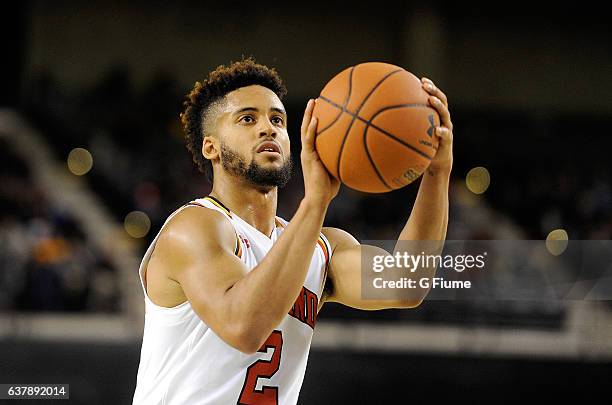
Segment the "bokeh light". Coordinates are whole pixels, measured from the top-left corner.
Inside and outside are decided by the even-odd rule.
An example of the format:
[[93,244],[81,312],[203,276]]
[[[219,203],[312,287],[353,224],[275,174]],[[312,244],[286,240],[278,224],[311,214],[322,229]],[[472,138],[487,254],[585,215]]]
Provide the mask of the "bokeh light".
[[568,245],[568,233],[563,229],[555,229],[549,233],[546,239],[546,248],[552,255],[557,256],[561,255],[566,249]]
[[490,175],[488,170],[484,167],[476,167],[471,169],[468,173],[466,177],[466,184],[468,189],[475,194],[481,194],[485,192],[488,188],[490,184]]
[[124,226],[125,230],[128,234],[134,238],[141,238],[147,235],[149,231],[151,226],[151,222],[147,214],[143,212],[139,211],[132,211],[126,215],[124,222]]
[[93,158],[90,152],[83,148],[75,148],[71,150],[68,156],[67,162],[68,168],[74,175],[82,176],[90,171],[93,165]]

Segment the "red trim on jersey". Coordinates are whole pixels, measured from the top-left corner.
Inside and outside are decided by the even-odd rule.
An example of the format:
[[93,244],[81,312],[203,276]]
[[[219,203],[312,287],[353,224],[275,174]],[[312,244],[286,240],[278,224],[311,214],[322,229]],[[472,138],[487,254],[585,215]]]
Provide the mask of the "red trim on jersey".
[[323,280],[323,284],[325,283],[330,263],[330,254],[327,243],[325,241],[321,235],[317,241],[318,245],[320,246],[324,254],[325,262]]
[[215,205],[220,208],[231,218],[232,218],[231,213],[231,211],[222,203],[217,199],[214,197],[210,196],[207,196],[203,199],[206,199],[213,203]]

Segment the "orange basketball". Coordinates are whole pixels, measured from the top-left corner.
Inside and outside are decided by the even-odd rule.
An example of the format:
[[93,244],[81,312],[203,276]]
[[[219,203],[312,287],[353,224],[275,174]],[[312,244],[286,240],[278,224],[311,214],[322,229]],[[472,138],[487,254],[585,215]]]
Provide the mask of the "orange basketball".
[[433,132],[440,122],[437,112],[428,102],[428,94],[417,77],[400,67],[386,63],[370,62],[348,68],[337,75],[328,82],[317,99],[313,114],[318,118],[316,145],[319,155],[329,172],[347,186],[360,191],[375,193],[382,193],[403,187],[415,180],[426,170],[438,146],[438,141]]

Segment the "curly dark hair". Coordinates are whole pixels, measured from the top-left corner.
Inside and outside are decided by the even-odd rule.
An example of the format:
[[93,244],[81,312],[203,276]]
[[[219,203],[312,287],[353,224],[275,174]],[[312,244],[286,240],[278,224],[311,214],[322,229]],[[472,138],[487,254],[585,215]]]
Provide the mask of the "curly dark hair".
[[214,103],[220,100],[227,94],[239,88],[254,85],[261,85],[273,91],[281,100],[286,95],[287,91],[280,76],[275,69],[256,63],[252,57],[236,62],[231,62],[229,66],[221,65],[211,72],[203,82],[196,81],[193,89],[187,94],[183,103],[184,110],[180,115],[183,127],[187,149],[191,152],[194,163],[198,166],[199,170],[205,174],[207,179],[212,183],[213,179],[212,163],[203,156],[201,151],[202,147],[203,137],[206,132],[204,125],[206,115]]

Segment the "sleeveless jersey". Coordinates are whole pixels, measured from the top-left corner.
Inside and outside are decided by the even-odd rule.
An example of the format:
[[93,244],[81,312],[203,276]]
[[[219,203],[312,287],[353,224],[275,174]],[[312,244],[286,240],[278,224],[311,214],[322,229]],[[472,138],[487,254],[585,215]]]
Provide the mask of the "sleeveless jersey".
[[[320,234],[303,286],[292,308],[258,351],[253,354],[246,354],[225,343],[194,311],[188,301],[171,308],[155,305],[148,296],[144,280],[147,265],[160,234],[161,229],[144,255],[139,271],[139,275],[145,298],[145,324],[136,387],[133,399],[133,405],[179,405],[278,404],[285,405],[296,404],[304,376],[318,309],[327,273],[331,249],[326,238]],[[265,235],[229,210],[213,197],[205,197],[185,205],[170,215],[162,227],[177,213],[188,206],[199,206],[221,212],[231,223],[236,233],[236,253],[250,271],[263,259],[280,235],[287,224],[283,219],[276,217],[276,227],[270,238]]]

